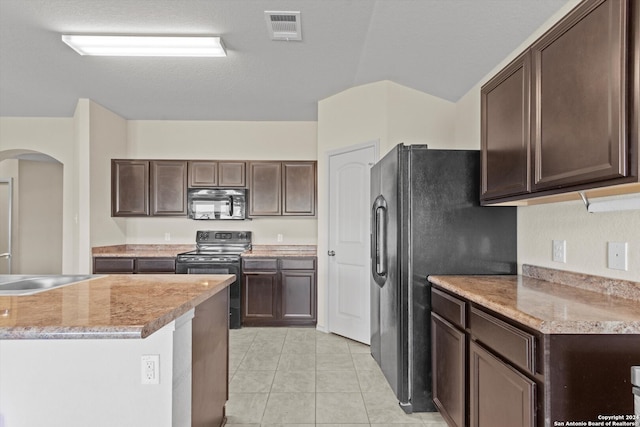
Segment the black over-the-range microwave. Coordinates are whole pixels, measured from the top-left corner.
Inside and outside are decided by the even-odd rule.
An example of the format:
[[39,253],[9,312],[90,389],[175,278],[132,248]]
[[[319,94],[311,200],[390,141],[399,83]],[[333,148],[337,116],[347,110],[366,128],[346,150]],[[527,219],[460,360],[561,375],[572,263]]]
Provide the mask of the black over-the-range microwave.
[[187,193],[188,205],[188,217],[192,219],[201,220],[242,220],[246,219],[246,189],[228,189],[206,188],[189,188]]

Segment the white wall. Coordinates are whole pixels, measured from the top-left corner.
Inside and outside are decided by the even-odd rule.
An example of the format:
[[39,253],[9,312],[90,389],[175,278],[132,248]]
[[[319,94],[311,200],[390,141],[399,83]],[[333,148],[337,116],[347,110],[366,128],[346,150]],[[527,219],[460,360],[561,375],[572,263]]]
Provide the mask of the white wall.
[[111,218],[111,158],[122,158],[127,156],[127,121],[121,117],[106,109],[95,102],[91,102],[89,107],[90,115],[90,151],[89,155],[90,173],[89,207],[90,211],[90,246],[102,246],[120,244],[126,241],[126,221],[120,218]]
[[[128,151],[125,158],[156,159],[202,159],[235,160],[315,160],[317,153],[316,138],[317,122],[245,122],[223,121],[128,121]],[[254,244],[277,244],[277,234],[283,234],[283,244],[317,244],[317,218],[293,218],[257,218],[250,221],[196,221],[183,218],[126,218],[126,243],[194,243],[196,230],[202,229],[243,230],[252,231]],[[165,232],[172,236],[169,242],[164,240]]]
[[0,117],[0,160],[7,158],[12,158],[15,154],[32,151],[46,154],[63,164],[63,199],[62,252],[63,262],[62,269],[63,273],[72,273],[77,271],[77,259],[74,255],[77,251],[77,225],[75,218],[77,211],[77,200],[76,169],[75,165],[76,159],[74,143],[74,118],[22,118]]
[[15,187],[17,191],[19,212],[19,226],[16,235],[18,243],[15,253],[20,255],[13,260],[12,273],[17,274],[60,274],[62,270],[62,228],[63,208],[62,204],[63,196],[63,166],[57,162],[18,160],[19,178],[16,182]]
[[[583,203],[576,194],[576,201],[549,204],[545,205],[518,207],[518,259],[519,269],[523,263],[558,269],[627,280],[640,281],[640,211],[633,211],[592,214],[587,213]],[[495,74],[523,51],[556,22],[578,4],[580,0],[571,0],[489,73],[478,84],[456,103],[455,145],[476,144],[474,148],[479,148],[480,140],[480,87]],[[606,266],[606,250],[608,241],[621,241],[629,243],[629,271],[610,270]],[[551,261],[551,246],[554,239],[567,241],[567,264]]]

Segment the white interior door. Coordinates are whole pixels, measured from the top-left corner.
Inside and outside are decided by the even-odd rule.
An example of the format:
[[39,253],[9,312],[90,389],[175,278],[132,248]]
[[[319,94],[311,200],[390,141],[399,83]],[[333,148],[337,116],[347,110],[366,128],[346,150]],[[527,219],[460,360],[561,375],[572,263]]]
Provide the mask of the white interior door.
[[329,156],[329,242],[328,325],[329,331],[366,344],[370,344],[370,221],[369,217],[370,169],[376,161],[377,153],[377,142],[361,145]]
[[12,202],[12,178],[0,179],[0,274],[11,274],[11,230],[12,222],[11,218]]

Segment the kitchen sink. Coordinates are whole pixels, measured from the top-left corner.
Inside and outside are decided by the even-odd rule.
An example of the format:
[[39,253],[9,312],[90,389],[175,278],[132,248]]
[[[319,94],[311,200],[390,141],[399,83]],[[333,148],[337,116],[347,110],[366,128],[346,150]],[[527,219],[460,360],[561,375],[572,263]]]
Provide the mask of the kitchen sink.
[[0,275],[0,296],[8,296],[29,295],[49,290],[83,281],[101,277],[101,275]]

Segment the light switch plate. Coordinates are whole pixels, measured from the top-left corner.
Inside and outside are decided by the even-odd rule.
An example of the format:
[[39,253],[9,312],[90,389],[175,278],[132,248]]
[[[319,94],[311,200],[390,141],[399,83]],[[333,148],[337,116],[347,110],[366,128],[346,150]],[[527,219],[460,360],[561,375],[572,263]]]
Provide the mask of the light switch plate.
[[552,247],[552,260],[556,262],[566,263],[566,240],[553,240]]
[[607,265],[609,269],[613,269],[627,271],[628,268],[627,263],[627,242],[608,242],[608,261]]

